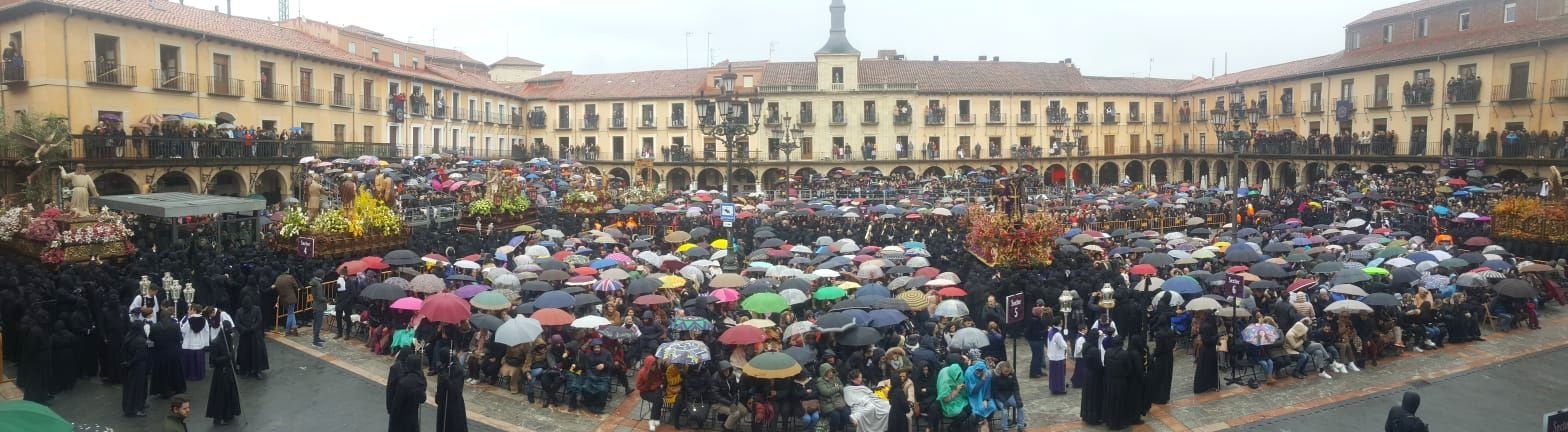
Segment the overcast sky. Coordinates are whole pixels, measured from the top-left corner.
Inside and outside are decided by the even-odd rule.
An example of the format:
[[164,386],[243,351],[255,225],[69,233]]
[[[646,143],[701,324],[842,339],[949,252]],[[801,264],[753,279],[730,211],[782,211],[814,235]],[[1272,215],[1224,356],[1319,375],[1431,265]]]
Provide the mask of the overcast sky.
[[[846,0],[848,38],[867,58],[880,49],[896,49],[910,59],[972,60],[983,54],[1011,61],[1056,61],[1069,57],[1088,75],[1177,77],[1210,76],[1212,58],[1215,73],[1225,73],[1227,52],[1229,70],[1234,71],[1331,53],[1343,46],[1343,25],[1372,11],[1411,0],[1323,0],[1301,1],[1218,0],[1191,1],[1153,0]],[[581,74],[706,66],[711,33],[712,59],[804,61],[825,42],[829,25],[828,0],[439,0],[290,0],[295,15],[342,25],[361,25],[400,40],[459,49],[486,63],[510,54],[543,63],[547,71],[570,70]],[[185,0],[187,5],[210,8],[232,1],[237,15],[275,19],[278,6],[275,0]]]

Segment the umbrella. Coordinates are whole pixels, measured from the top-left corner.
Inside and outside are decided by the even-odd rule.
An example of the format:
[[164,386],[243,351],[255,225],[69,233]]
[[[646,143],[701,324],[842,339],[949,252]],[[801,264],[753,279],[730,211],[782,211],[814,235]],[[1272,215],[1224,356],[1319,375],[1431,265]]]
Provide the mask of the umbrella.
[[540,322],[532,318],[521,317],[514,318],[502,324],[495,332],[495,342],[509,346],[514,346],[535,341],[543,332]]
[[418,311],[422,306],[423,300],[413,297],[404,297],[393,302],[390,307],[392,309],[410,311]]
[[395,266],[411,266],[420,264],[422,261],[419,255],[411,250],[398,250],[388,253],[383,257],[383,261],[387,264]]
[[749,326],[764,329],[775,327],[778,325],[774,322],[767,319],[761,319],[753,318],[738,324],[744,326]]
[[833,333],[846,331],[856,326],[857,322],[851,315],[843,312],[829,312],[819,316],[815,324],[816,328],[824,332]]
[[428,320],[436,322],[454,324],[461,323],[470,317],[470,303],[451,293],[439,293],[426,298],[419,310]]
[[[855,347],[869,346],[881,339],[881,333],[874,329],[869,327],[854,327],[840,335],[837,340],[839,345]],[[985,339],[982,332],[982,340]]]
[[1221,305],[1214,299],[1206,297],[1199,297],[1188,302],[1185,308],[1192,311],[1211,310],[1217,310],[1221,308]]
[[743,300],[741,304],[742,309],[756,313],[775,313],[788,309],[790,303],[785,298],[778,294],[774,293],[758,293],[750,296]]
[[1359,269],[1347,268],[1339,271],[1335,273],[1331,283],[1338,284],[1352,284],[1371,280],[1371,276],[1367,273]]
[[1139,264],[1132,266],[1129,270],[1131,274],[1139,276],[1151,276],[1156,274],[1158,270],[1152,264]]
[[634,304],[640,305],[651,306],[666,304],[670,302],[668,298],[664,296],[653,294],[648,294],[637,297],[634,301]]
[[1355,313],[1372,312],[1371,307],[1357,300],[1341,300],[1333,303],[1325,308],[1325,312],[1334,313]]
[[655,358],[667,363],[685,365],[696,365],[711,359],[707,346],[698,341],[688,340],[663,343],[658,347],[655,353]]
[[739,325],[731,327],[721,334],[719,340],[722,344],[729,345],[746,345],[759,343],[766,340],[766,336],[762,329],[750,326]]
[[842,298],[847,295],[847,292],[843,289],[836,286],[825,286],[817,289],[813,294],[813,298],[817,300],[836,300]]
[[1332,274],[1344,269],[1344,267],[1342,263],[1335,261],[1329,261],[1320,263],[1314,266],[1311,271],[1312,273],[1321,274]]
[[360,296],[367,299],[392,301],[402,298],[406,295],[404,289],[388,283],[375,283],[368,286],[360,292]]
[[[784,350],[783,353],[790,357],[800,364],[811,364],[816,362],[816,352],[811,348],[796,346]],[[761,355],[772,354],[770,353],[765,353]]]
[[973,327],[967,327],[958,330],[952,336],[948,338],[948,347],[954,349],[966,350],[983,348],[989,345],[989,339],[984,331]]
[[563,310],[555,308],[539,308],[530,316],[544,326],[561,326],[570,325],[575,319],[571,314]]
[[1554,271],[1553,267],[1551,266],[1535,262],[1530,262],[1519,267],[1519,271],[1522,273],[1541,273]]
[[881,309],[870,312],[871,319],[868,325],[876,328],[892,326],[908,320],[907,316],[897,310]]
[[597,330],[602,337],[624,342],[635,340],[639,337],[638,332],[630,328],[619,326],[607,326]]
[[611,325],[611,322],[607,319],[603,317],[595,315],[588,315],[574,320],[570,325],[572,328],[587,329],[596,329],[603,326]]
[[470,317],[469,322],[475,327],[487,330],[494,331],[498,330],[503,324],[503,322],[500,318],[493,315],[482,313],[475,313]]
[[493,291],[487,291],[477,295],[468,301],[469,305],[482,310],[504,310],[512,307],[511,300],[506,295],[501,292]]
[[969,315],[969,311],[966,304],[959,300],[944,300],[938,304],[933,315],[939,317],[960,317]]
[[911,290],[899,293],[898,298],[908,304],[909,308],[912,310],[925,310],[929,305],[926,296],[918,291]]
[[409,290],[419,293],[432,294],[442,292],[445,288],[445,282],[440,278],[434,275],[428,274],[421,274],[413,279],[410,283]]
[[1506,279],[1492,286],[1497,293],[1504,296],[1515,298],[1529,298],[1537,295],[1536,289],[1529,283],[1523,280],[1517,279]]
[[809,299],[807,295],[802,291],[798,289],[791,288],[780,291],[778,294],[785,298],[789,303],[791,305],[801,304],[807,302]]
[[778,379],[791,378],[800,374],[802,369],[797,359],[789,354],[778,352],[766,352],[757,355],[750,359],[742,368],[742,374],[756,378],[765,379]]
[[7,431],[50,432],[71,432],[75,430],[73,425],[62,418],[48,407],[31,401],[11,401],[0,404],[0,426],[0,430]]
[[1244,328],[1242,335],[1243,341],[1255,345],[1262,346],[1271,345],[1279,341],[1281,337],[1279,329],[1272,325],[1261,323],[1255,323]]
[[674,317],[670,322],[669,329],[677,331],[708,331],[713,329],[712,322],[705,318],[690,316]]
[[1172,278],[1164,282],[1161,286],[1162,289],[1180,294],[1189,295],[1197,294],[1203,291],[1202,286],[1197,280],[1191,276],[1184,275]]
[[1388,293],[1378,292],[1380,293],[1373,293],[1360,299],[1363,303],[1369,306],[1382,307],[1398,306],[1399,302],[1394,296]]
[[814,324],[808,321],[798,321],[785,328],[783,336],[786,340],[796,335],[805,334],[817,329]]
[[455,291],[454,294],[461,298],[468,299],[472,298],[482,292],[489,291],[491,287],[484,285],[475,284],[464,286]]
[[575,301],[571,294],[566,293],[562,291],[553,291],[544,293],[534,300],[535,306],[541,308],[552,308],[567,309],[572,307]]

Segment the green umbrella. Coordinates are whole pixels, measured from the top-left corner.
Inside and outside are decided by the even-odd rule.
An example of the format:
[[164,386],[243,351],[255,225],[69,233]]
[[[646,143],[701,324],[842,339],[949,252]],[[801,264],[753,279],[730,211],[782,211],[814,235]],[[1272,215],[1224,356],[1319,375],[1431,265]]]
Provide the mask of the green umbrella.
[[1387,276],[1391,273],[1386,269],[1379,267],[1366,267],[1362,269],[1366,274],[1375,276],[1378,275]]
[[1387,259],[1406,255],[1408,252],[1404,247],[1388,247],[1378,252],[1375,256],[1377,258]]
[[1440,260],[1438,264],[1444,267],[1452,269],[1465,267],[1469,265],[1467,261],[1457,258],[1450,258],[1448,259]]
[[1312,261],[1312,259],[1309,255],[1298,253],[1294,253],[1288,255],[1284,258],[1286,262],[1291,263],[1300,263]]
[[484,310],[502,310],[512,308],[511,302],[502,293],[495,291],[487,291],[479,294],[469,300],[471,306]]
[[781,379],[793,377],[801,373],[802,369],[800,365],[792,356],[779,352],[765,352],[751,358],[742,369],[743,374],[754,378],[771,379]]
[[789,303],[784,297],[776,293],[758,293],[747,297],[740,306],[745,310],[757,313],[775,313],[788,309]]
[[836,286],[827,286],[816,289],[812,297],[817,300],[834,300],[842,298],[846,296],[847,292],[843,289]]
[[48,407],[29,401],[13,401],[0,404],[0,431],[9,432],[13,431],[42,432],[71,432],[75,429],[72,424],[66,421]]

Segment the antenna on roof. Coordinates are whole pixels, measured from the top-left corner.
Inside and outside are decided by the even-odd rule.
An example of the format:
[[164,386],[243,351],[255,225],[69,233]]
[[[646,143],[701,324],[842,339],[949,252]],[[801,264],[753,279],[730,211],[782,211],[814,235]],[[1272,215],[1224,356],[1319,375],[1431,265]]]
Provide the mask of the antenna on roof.
[[278,0],[278,21],[281,22],[286,21],[290,18],[289,7],[289,0]]
[[776,50],[777,45],[777,41],[769,41],[769,51],[768,60],[771,61],[774,54]]

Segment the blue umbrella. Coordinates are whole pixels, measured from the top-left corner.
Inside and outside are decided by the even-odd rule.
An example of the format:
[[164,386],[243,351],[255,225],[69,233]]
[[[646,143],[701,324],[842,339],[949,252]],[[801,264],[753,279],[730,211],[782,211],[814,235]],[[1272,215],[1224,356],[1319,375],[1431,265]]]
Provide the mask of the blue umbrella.
[[620,263],[616,260],[605,258],[601,258],[590,263],[590,267],[601,270],[617,267]]
[[1506,272],[1512,269],[1514,265],[1502,260],[1487,260],[1481,264],[1483,266],[1499,272]]
[[1303,237],[1298,237],[1291,240],[1291,245],[1295,247],[1310,246],[1310,239]]
[[891,293],[887,288],[879,284],[868,284],[857,289],[855,295],[856,298],[891,298]]
[[1432,211],[1439,216],[1446,216],[1450,214],[1450,209],[1445,206],[1438,205],[1432,207]]
[[869,323],[871,320],[871,314],[865,310],[859,309],[847,309],[840,312],[855,319],[855,322],[860,323]]
[[554,308],[569,309],[574,306],[575,300],[573,296],[563,291],[551,291],[543,294],[537,298],[534,302],[535,307],[540,308]]
[[513,247],[520,247],[521,244],[525,242],[524,236],[514,236],[507,244]]
[[902,247],[906,249],[923,249],[927,246],[922,242],[908,241],[904,243],[903,242]]
[[1162,289],[1184,295],[1194,295],[1202,292],[1201,284],[1195,279],[1189,276],[1179,276],[1168,280],[1161,286]]
[[1405,257],[1413,262],[1418,263],[1428,261],[1435,262],[1439,261],[1434,255],[1428,252],[1417,252]]
[[904,314],[896,310],[884,309],[879,309],[869,313],[870,318],[868,326],[873,327],[884,327],[896,325],[905,321],[908,319]]

